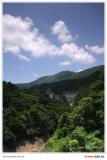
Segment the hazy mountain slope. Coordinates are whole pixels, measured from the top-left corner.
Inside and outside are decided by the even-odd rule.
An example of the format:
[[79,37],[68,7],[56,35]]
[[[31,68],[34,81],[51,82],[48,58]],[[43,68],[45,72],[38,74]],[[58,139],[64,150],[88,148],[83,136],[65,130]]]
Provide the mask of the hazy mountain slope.
[[57,73],[53,75],[48,76],[44,76],[36,80],[29,83],[16,84],[18,87],[23,88],[29,88],[33,86],[34,85],[36,85],[46,83],[50,83],[59,81],[69,79],[73,78],[72,77],[75,73],[76,72],[68,71],[63,71],[58,73]]
[[72,77],[75,73],[76,72],[67,71],[63,71],[61,72],[60,72],[54,75],[50,76],[45,76],[40,78],[35,81],[36,83],[37,84],[50,83],[63,80],[69,79],[73,78]]
[[87,69],[83,71],[79,72],[65,71],[60,72],[54,75],[46,76],[44,76],[36,80],[29,83],[17,84],[16,85],[21,88],[30,88],[36,85],[40,85],[43,84],[43,85],[47,83],[47,84],[51,83],[58,82],[65,80],[68,80],[81,79],[85,78],[91,75],[92,74],[96,73],[95,72],[100,70],[104,68],[104,66],[102,65],[98,66],[96,66],[89,69]]
[[55,93],[61,94],[63,91],[70,91],[68,90],[73,91],[77,91],[79,87],[89,85],[98,79],[100,79],[101,74],[105,71],[103,70],[105,69],[101,68],[99,70],[94,72],[88,76],[83,78],[72,79],[60,81],[58,82],[48,83],[36,85],[31,87],[31,89],[35,90],[35,89],[44,92],[42,91],[47,91],[45,90],[50,89]]
[[100,71],[98,70],[104,69],[104,65],[99,65],[101,66],[97,66],[84,70],[77,73],[72,76],[72,79],[77,79],[84,78],[89,76],[97,71]]

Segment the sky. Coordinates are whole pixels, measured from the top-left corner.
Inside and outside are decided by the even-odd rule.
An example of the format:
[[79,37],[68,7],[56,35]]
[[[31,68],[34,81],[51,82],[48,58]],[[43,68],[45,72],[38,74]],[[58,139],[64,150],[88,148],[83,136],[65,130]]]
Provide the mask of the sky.
[[41,3],[4,3],[3,6],[3,78],[5,81],[9,81],[13,83],[23,83],[30,82],[42,76],[54,74],[61,71],[69,70],[77,72],[84,69],[99,65],[104,64],[104,3]]

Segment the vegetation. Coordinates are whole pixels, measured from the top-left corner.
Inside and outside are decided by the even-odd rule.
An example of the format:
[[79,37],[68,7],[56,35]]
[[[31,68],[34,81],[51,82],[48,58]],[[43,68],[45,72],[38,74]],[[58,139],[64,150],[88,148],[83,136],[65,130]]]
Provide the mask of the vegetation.
[[[89,76],[85,78],[81,79],[64,81],[47,84],[42,84],[39,86],[34,87],[30,89],[20,89],[12,83],[3,82],[3,151],[14,151],[18,144],[24,140],[31,140],[37,137],[41,137],[47,141],[46,145],[43,152],[103,152],[104,150],[104,75],[102,70],[93,73]],[[66,102],[62,102],[49,98],[45,91],[47,87],[53,89],[51,90],[60,93],[64,90],[69,90],[78,91],[72,109]]]
[[78,105],[75,107],[73,109],[70,113],[66,113],[62,114],[59,120],[58,127],[56,131],[53,136],[49,139],[44,151],[49,152],[103,152],[104,150],[104,142],[103,144],[104,138],[104,87],[103,78],[102,76],[102,80],[99,80],[94,83],[91,87],[90,91],[90,95],[87,97],[85,97],[79,101]]
[[60,116],[63,112],[67,112],[69,110],[69,106],[68,105],[54,100],[50,100],[45,94],[40,96],[37,92],[25,90],[20,89],[13,85],[14,84],[4,82],[3,85],[3,107],[4,105],[3,112],[3,136],[4,150],[7,148],[11,147],[15,148],[17,145],[19,141],[23,141],[25,139],[31,139],[35,137],[42,137],[46,139],[51,136],[57,127],[57,123]]

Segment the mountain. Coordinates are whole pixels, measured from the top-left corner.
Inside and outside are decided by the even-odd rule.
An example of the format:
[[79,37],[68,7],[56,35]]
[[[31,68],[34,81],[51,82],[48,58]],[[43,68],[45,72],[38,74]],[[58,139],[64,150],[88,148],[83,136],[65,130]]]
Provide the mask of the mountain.
[[90,93],[90,87],[95,81],[100,80],[104,78],[104,66],[97,66],[99,67],[94,67],[90,69],[85,70],[78,73],[73,74],[71,79],[68,79],[54,82],[50,83],[46,83],[35,85],[33,85],[30,89],[35,91],[39,91],[41,93],[47,93],[48,95],[51,99],[55,99],[59,101],[62,101],[67,102],[72,108],[73,104],[79,103],[77,102],[83,97],[85,97],[89,95]]
[[38,87],[43,85],[44,86],[53,84],[59,82],[64,81],[68,82],[66,81],[67,79],[69,84],[69,80],[77,80],[75,81],[86,78],[90,76],[98,71],[101,71],[99,70],[104,69],[104,65],[99,65],[101,66],[96,66],[79,72],[68,71],[64,71],[57,73],[53,75],[48,76],[44,76],[36,80],[29,83],[24,83],[16,84],[16,86],[18,86],[20,88],[26,88],[26,89],[35,87],[33,86],[37,86],[37,89]]
[[29,88],[35,85],[46,83],[50,83],[59,81],[69,79],[73,78],[72,77],[75,73],[76,72],[68,71],[64,71],[57,73],[53,75],[40,77],[40,78],[29,83],[17,84],[16,85],[21,88]]
[[[80,86],[84,86],[88,84],[88,86],[91,82],[92,83],[97,80],[100,79],[101,76],[104,71],[104,69],[103,68],[99,68],[99,69],[93,72],[90,72],[90,75],[88,72],[84,71],[80,73],[82,74],[78,74],[78,76],[77,77],[66,80],[59,81],[50,83],[46,83],[35,85],[32,86],[31,89],[36,90],[34,89],[44,92],[42,91],[47,91],[45,90],[50,89],[56,93],[62,93],[64,91],[70,91],[68,90],[76,91]],[[84,73],[85,73],[85,75],[83,74]],[[87,74],[86,76],[86,74],[86,72]]]

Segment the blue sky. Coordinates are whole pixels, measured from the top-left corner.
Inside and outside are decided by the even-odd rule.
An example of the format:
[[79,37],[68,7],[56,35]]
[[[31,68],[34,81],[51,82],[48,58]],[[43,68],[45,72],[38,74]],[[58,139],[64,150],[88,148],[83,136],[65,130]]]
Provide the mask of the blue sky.
[[42,76],[56,73],[65,70],[77,71],[92,67],[97,65],[104,64],[104,5],[101,3],[71,3],[67,4],[63,3],[51,4],[46,3],[44,4],[30,3],[26,4],[20,3],[4,3],[3,8],[3,29],[4,27],[3,39],[4,43],[3,48],[3,79],[15,83],[29,82],[34,80]]

